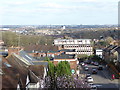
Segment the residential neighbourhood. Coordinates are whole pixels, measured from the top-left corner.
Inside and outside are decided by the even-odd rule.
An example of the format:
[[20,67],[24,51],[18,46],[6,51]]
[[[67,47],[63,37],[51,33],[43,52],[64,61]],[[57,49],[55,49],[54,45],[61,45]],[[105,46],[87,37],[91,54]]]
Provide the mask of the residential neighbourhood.
[[0,3],[0,65],[0,90],[120,90],[120,27],[120,0],[1,0]]
[[[93,79],[94,77],[94,81],[91,82],[97,86],[97,88],[110,88],[106,85],[102,85],[103,84],[102,82],[97,80],[97,78],[100,79],[104,79],[98,76],[99,75],[104,75],[106,79],[106,81],[113,83],[111,87],[115,89],[119,87],[120,69],[120,46],[118,45],[109,45],[103,48],[94,48],[94,44],[92,43],[92,39],[55,39],[52,45],[36,45],[36,44],[25,46],[27,47],[20,47],[22,46],[17,47],[1,48],[3,54],[7,52],[7,55],[1,54],[2,63],[1,72],[0,71],[2,78],[2,88],[15,88],[17,89],[22,88],[20,89],[25,88],[26,90],[30,90],[33,88],[50,88],[49,83],[51,86],[50,81],[51,79],[47,76],[49,76],[48,72],[50,72],[50,63],[51,63],[57,68],[60,62],[68,62],[70,66],[70,73],[71,78],[75,78],[79,79],[75,82],[84,82],[85,86],[81,85],[85,88],[91,88],[93,87],[89,86],[89,81],[86,81],[86,75],[90,74],[90,72]],[[115,75],[115,79],[116,80],[112,81],[112,77],[113,73]],[[93,73],[92,69],[95,69],[97,74],[91,74]],[[98,71],[100,70],[96,68],[101,68],[101,65],[103,70],[104,71]],[[102,86],[97,85],[97,83],[102,84],[100,85]],[[74,88],[76,87],[72,87],[70,88]],[[68,69],[63,69],[66,70]]]

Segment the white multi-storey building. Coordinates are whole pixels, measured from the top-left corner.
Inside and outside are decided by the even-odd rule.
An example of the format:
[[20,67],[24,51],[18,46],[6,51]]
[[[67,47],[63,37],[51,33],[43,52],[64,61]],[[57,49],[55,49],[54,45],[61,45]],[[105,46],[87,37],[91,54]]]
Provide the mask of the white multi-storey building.
[[74,48],[75,52],[71,53],[74,54],[72,53],[79,54],[83,54],[92,55],[93,53],[93,47],[91,41],[93,40],[89,39],[55,39],[54,41],[54,45],[59,46],[60,49],[72,49],[73,50]]
[[96,55],[97,55],[101,58],[103,58],[103,50],[101,49],[96,49]]

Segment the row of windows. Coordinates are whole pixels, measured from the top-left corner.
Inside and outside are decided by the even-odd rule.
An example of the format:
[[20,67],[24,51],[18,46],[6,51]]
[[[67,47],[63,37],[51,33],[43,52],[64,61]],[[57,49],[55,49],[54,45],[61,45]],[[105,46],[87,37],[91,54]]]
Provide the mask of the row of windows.
[[67,47],[92,47],[87,45],[86,45],[83,45],[79,46],[64,46]]
[[[76,41],[73,40],[69,41],[58,41],[58,43],[70,42],[74,42]],[[82,40],[80,40],[78,41],[76,42],[82,42],[84,41]],[[88,40],[84,40],[86,43],[87,41]]]
[[76,51],[79,52],[93,52],[91,51]]

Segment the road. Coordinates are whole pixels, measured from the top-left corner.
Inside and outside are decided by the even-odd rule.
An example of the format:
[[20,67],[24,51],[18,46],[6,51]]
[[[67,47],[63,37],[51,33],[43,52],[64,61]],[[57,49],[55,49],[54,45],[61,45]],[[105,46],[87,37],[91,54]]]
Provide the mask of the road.
[[100,88],[100,90],[106,89],[104,90],[108,89],[115,90],[120,90],[117,88],[120,88],[120,81],[118,79],[112,80],[111,77],[111,73],[106,69],[108,68],[104,67],[103,70],[98,70],[98,72],[99,73],[95,74],[90,73],[92,72],[92,68],[98,68],[98,66],[91,65],[87,65],[87,67],[90,69],[87,71],[85,71],[83,66],[82,68],[82,71],[81,72],[85,74],[89,74],[87,73],[91,74],[91,77],[93,77],[94,81],[93,83],[99,88]]

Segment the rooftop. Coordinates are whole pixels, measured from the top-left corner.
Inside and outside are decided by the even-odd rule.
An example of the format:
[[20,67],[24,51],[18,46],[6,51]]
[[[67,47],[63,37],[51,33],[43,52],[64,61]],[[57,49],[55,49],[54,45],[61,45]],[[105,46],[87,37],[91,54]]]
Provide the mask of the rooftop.
[[56,51],[60,50],[58,48],[58,46],[46,45],[30,45],[26,47],[25,46],[24,51],[31,53],[40,52]]
[[70,52],[75,52],[75,49],[63,49],[61,50],[58,51]]
[[62,54],[58,56],[53,57],[55,58],[53,59],[75,59],[75,54],[70,55],[68,54]]

